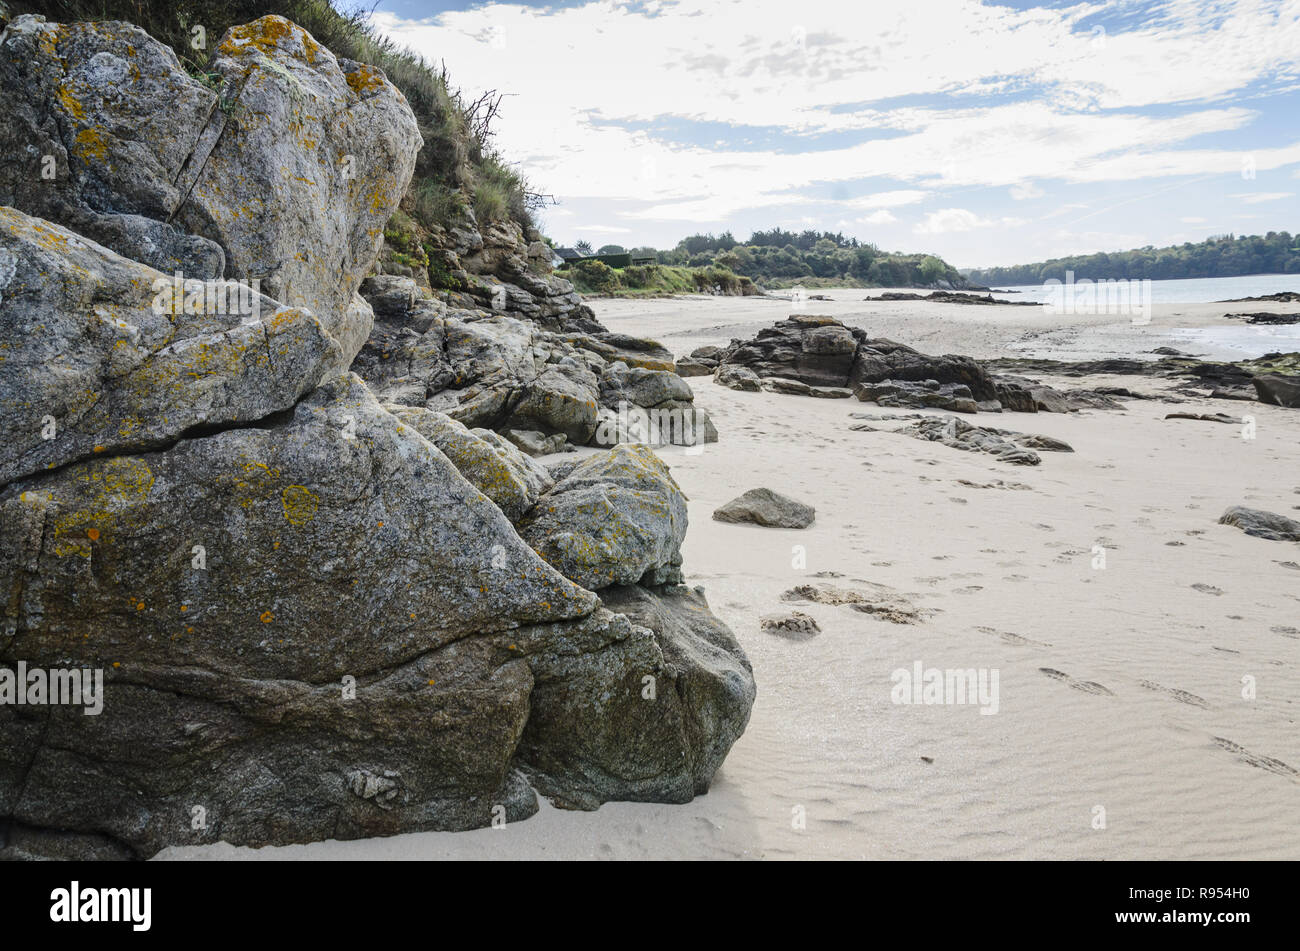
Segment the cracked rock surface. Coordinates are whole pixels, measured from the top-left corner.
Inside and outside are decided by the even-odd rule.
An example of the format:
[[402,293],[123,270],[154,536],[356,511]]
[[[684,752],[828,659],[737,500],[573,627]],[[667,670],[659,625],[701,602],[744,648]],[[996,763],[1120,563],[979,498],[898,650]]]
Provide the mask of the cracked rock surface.
[[[605,395],[689,405],[686,386],[655,365],[633,374],[621,356],[660,357],[653,345],[543,327],[554,293],[537,303],[540,323],[432,301],[391,278],[367,282],[379,320],[357,290],[377,259],[376,236],[408,183],[420,140],[409,108],[379,71],[337,59],[297,26],[273,16],[230,30],[220,43],[220,96],[189,79],[167,50],[127,23],[61,25],[21,16],[0,37],[0,138],[33,164],[46,147],[59,155],[59,177],[42,190],[6,163],[0,186],[0,397],[7,424],[0,439],[0,667],[103,672],[102,711],[89,717],[78,704],[0,704],[0,858],[145,858],[172,844],[273,845],[483,825],[532,815],[538,791],[565,807],[589,809],[614,799],[684,802],[703,792],[748,721],[756,686],[743,650],[697,592],[680,584],[686,503],[664,464],[647,447],[621,446],[548,470],[517,448],[512,432],[577,442],[593,435]],[[205,294],[237,277],[262,281],[255,314],[213,311]],[[155,306],[174,269],[207,285],[195,308]],[[335,175],[348,155],[356,157],[353,177]],[[478,260],[514,274],[514,262]]]

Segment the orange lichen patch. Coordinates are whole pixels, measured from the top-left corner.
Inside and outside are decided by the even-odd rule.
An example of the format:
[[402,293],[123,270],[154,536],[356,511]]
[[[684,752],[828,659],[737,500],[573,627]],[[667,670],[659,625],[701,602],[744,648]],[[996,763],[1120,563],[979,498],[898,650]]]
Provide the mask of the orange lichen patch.
[[144,610],[146,604],[142,601],[137,602],[135,606],[137,611]]
[[95,445],[92,451],[95,453],[100,453],[104,451],[106,447],[102,445]]
[[94,160],[100,161],[106,158],[108,150],[107,141],[104,133],[94,128],[88,128],[77,133],[73,150],[76,155],[84,161]]
[[180,608],[180,612],[184,613],[188,611],[188,605],[181,604]]
[[272,612],[268,611],[264,611],[259,617],[262,623],[269,623],[274,620],[274,616]]
[[61,84],[58,89],[57,95],[61,104],[67,113],[79,120],[84,120],[84,109],[71,90],[66,86]]
[[296,28],[290,21],[280,16],[269,15],[249,23],[236,26],[229,30],[219,49],[221,53],[228,55],[240,55],[254,49],[264,54],[268,54],[278,48],[281,40],[288,36],[292,36]]
[[282,505],[285,519],[295,525],[304,525],[311,521],[315,516],[319,502],[318,497],[303,485],[289,485],[281,493]]
[[347,84],[357,96],[383,88],[386,81],[382,72],[374,67],[362,63],[357,69],[346,75]]
[[92,541],[97,541],[100,536],[100,531],[96,528],[93,527],[88,529],[86,533],[88,538]]
[[121,667],[121,666],[120,662],[113,662],[112,666],[116,669]]

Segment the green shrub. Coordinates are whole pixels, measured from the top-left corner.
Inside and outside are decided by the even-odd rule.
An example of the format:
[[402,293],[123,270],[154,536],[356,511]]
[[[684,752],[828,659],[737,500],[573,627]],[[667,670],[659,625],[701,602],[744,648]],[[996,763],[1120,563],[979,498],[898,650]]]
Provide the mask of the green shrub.
[[569,269],[573,276],[575,284],[592,292],[601,293],[609,293],[619,289],[622,285],[617,272],[602,262],[591,260],[580,260],[573,263]]

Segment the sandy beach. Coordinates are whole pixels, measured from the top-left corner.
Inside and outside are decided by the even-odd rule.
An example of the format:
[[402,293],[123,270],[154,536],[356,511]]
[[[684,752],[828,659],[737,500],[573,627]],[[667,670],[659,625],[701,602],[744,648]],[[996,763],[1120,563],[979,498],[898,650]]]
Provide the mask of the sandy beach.
[[[691,502],[684,571],[743,644],[759,687],[752,720],[706,794],[683,806],[609,802],[594,813],[560,811],[544,802],[538,816],[503,828],[263,849],[172,848],[159,858],[362,859],[510,858],[1227,859],[1300,858],[1300,826],[1294,819],[1300,784],[1300,545],[1254,538],[1216,520],[1237,503],[1295,517],[1300,509],[1300,412],[1227,400],[1128,401],[1124,412],[1004,414],[975,421],[1064,439],[1074,453],[1045,453],[1038,467],[1015,466],[887,431],[850,430],[854,413],[890,413],[870,403],[727,390],[705,377],[688,381],[722,435],[699,453],[670,447],[660,453]],[[1164,345],[1227,360],[1288,346],[1222,318],[1235,304],[1158,305],[1148,326],[1113,317],[1052,318],[1041,309],[863,301],[867,291],[830,291],[805,307],[927,352],[1068,359],[1140,355]],[[592,302],[609,329],[656,338],[677,354],[752,334],[789,314],[789,303],[769,298],[699,298]],[[923,667],[996,670],[1000,688],[996,715],[972,705],[906,705],[891,701],[892,671]],[[716,522],[713,509],[755,487],[767,487],[817,507],[815,525],[801,531]],[[897,623],[841,605],[783,603],[783,592],[814,581],[867,590],[916,608],[915,623]],[[822,633],[800,642],[760,629],[761,618],[794,607],[816,618]],[[1240,426],[1163,418],[1176,410],[1255,417],[1255,439],[1243,439]],[[1160,395],[1166,380],[1090,378]]]

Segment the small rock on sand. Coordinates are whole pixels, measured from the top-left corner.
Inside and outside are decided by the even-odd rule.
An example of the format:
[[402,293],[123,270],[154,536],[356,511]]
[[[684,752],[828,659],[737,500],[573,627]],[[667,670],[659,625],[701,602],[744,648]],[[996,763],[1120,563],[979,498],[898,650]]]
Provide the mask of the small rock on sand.
[[714,511],[713,518],[718,521],[735,523],[748,522],[771,527],[802,529],[812,524],[815,518],[815,508],[765,488],[750,490]]
[[760,625],[763,630],[790,640],[801,641],[808,640],[820,633],[821,629],[814,618],[802,612],[796,611],[788,614],[770,615],[762,618]]
[[1300,541],[1300,523],[1287,517],[1264,511],[1252,509],[1241,506],[1233,506],[1219,519],[1219,523],[1239,527],[1249,535],[1271,540]]

